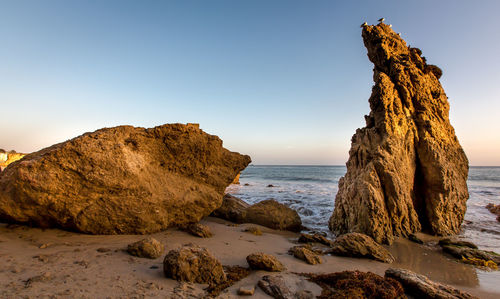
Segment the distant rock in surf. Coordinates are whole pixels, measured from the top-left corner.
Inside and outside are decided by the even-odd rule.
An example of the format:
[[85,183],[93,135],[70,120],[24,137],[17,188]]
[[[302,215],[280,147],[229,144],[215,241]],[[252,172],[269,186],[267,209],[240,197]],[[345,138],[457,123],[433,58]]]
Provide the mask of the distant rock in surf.
[[168,124],[148,129],[125,126],[101,129],[28,155],[0,173],[0,221],[23,223],[44,227],[54,227],[94,234],[144,234],[163,230],[170,226],[182,226],[199,221],[221,205],[225,189],[250,162],[250,157],[231,152],[222,146],[222,141],[216,136],[205,133],[195,125]]
[[419,49],[410,47],[387,25],[382,23],[375,26],[363,26],[362,34],[370,61],[374,63],[374,86],[369,100],[371,111],[366,118],[366,127],[357,130],[352,139],[346,175],[339,180],[339,190],[336,196],[334,212],[329,221],[329,228],[338,235],[351,232],[360,232],[370,236],[379,243],[392,243],[394,236],[407,236],[422,229],[437,235],[451,235],[459,232],[465,215],[468,192],[466,181],[468,174],[468,160],[449,121],[449,106],[448,99],[438,79],[442,73],[439,68],[427,64]]

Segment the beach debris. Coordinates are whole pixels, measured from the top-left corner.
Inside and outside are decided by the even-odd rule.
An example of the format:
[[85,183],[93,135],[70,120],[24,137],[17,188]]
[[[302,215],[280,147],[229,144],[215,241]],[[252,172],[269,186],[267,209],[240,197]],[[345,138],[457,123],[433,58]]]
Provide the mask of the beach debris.
[[164,245],[156,239],[150,237],[133,243],[128,245],[127,252],[132,255],[143,258],[155,259],[159,257],[163,254],[164,249]]
[[283,204],[279,203],[275,200],[271,199],[256,203],[245,210],[244,222],[258,224],[266,227],[279,230],[300,231],[302,227],[302,222],[298,213],[294,210]]
[[110,252],[112,250],[109,248],[99,247],[101,248],[97,248],[96,251],[102,253]]
[[500,256],[498,253],[491,251],[486,251],[478,249],[476,245],[470,242],[466,241],[453,241],[449,239],[444,239],[439,241],[438,245],[439,244],[444,252],[449,254],[460,261],[465,263],[474,265],[479,266],[484,266],[493,269],[498,269],[498,264],[500,264]]
[[208,238],[212,237],[212,234],[210,229],[208,226],[198,223],[194,223],[196,224],[191,224],[186,227],[185,230],[189,233],[195,236],[202,238]]
[[315,274],[313,273],[301,274],[309,278],[309,280],[317,284],[323,288],[323,291],[320,296],[315,297],[320,299],[339,298],[385,298],[389,299],[406,298],[403,286],[397,281],[391,278],[385,278],[371,272],[351,271],[345,271],[341,272],[338,272],[326,274]]
[[245,211],[250,205],[242,200],[236,197],[229,194],[225,194],[223,198],[222,205],[212,213],[212,216],[220,218],[231,221],[237,223],[244,223]]
[[327,246],[331,246],[332,245],[332,241],[326,238],[323,234],[314,232],[316,233],[309,234],[305,233],[301,233],[300,237],[298,238],[298,242],[301,243],[319,243]]
[[256,226],[250,226],[248,227],[243,230],[244,232],[248,232],[258,236],[262,235],[262,232],[260,228]]
[[453,240],[449,238],[446,238],[439,240],[438,245],[442,247],[443,246],[449,246],[466,247],[474,249],[478,249],[477,245],[469,241],[459,240]]
[[243,286],[238,289],[237,294],[241,296],[253,296],[255,291],[255,287],[253,286]]
[[289,249],[289,253],[298,259],[300,259],[311,265],[321,264],[322,262],[321,257],[306,246],[295,246]]
[[476,297],[450,286],[432,281],[425,276],[405,269],[388,268],[385,273],[385,278],[391,278],[399,282],[404,287],[404,291],[415,298],[425,298],[448,299],[452,298],[463,299],[476,299]]
[[247,256],[246,259],[251,269],[258,270],[263,270],[271,272],[280,272],[285,270],[285,268],[281,262],[277,258],[272,255],[259,252],[257,253],[253,253]]
[[335,239],[329,252],[335,255],[341,256],[365,258],[372,259],[387,263],[392,263],[395,259],[387,249],[376,243],[373,239],[366,235],[359,233],[349,233],[340,236]]
[[30,278],[25,281],[25,288],[29,288],[30,287],[36,282],[47,282],[53,280],[54,276],[50,273],[52,272],[45,272],[41,274]]
[[205,248],[196,245],[189,243],[191,244],[186,244],[179,248],[169,251],[165,257],[163,263],[164,274],[167,278],[171,278],[175,280],[198,283],[205,283],[217,285],[226,282],[227,278],[221,263]]
[[181,227],[190,223],[196,223],[220,206],[225,189],[233,180],[251,161],[250,157],[223,148],[222,141],[216,136],[205,133],[195,124],[168,124],[148,129],[128,126],[105,128],[88,133],[30,154],[7,167],[0,176],[0,221],[23,223],[43,227],[56,227],[91,234],[146,234],[160,231],[172,226]]
[[452,235],[460,232],[466,209],[466,203],[469,196],[467,186],[468,160],[456,136],[449,119],[450,104],[438,78],[443,74],[439,68],[428,64],[419,49],[411,47],[380,18],[379,24],[364,26],[362,36],[369,60],[374,64],[374,86],[369,100],[371,111],[365,118],[366,126],[356,131],[352,138],[346,175],[340,179],[333,213],[329,221],[329,229],[337,235],[353,232],[366,233],[378,243],[392,244],[395,236],[406,237],[425,228],[433,235]]
[[250,269],[239,266],[223,266],[223,268],[227,278],[227,280],[217,284],[211,283],[207,289],[205,289],[210,296],[215,297],[221,293],[225,289],[229,287],[246,277],[250,274]]

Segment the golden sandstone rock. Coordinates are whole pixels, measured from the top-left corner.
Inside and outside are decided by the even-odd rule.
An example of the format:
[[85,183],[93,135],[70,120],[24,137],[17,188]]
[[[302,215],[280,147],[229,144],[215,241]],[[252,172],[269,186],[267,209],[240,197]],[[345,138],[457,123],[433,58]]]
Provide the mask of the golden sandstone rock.
[[464,217],[468,192],[466,182],[468,174],[468,160],[449,121],[449,106],[448,99],[439,81],[442,72],[438,67],[427,64],[419,49],[407,46],[404,40],[387,25],[382,23],[375,26],[363,26],[362,35],[370,60],[374,65],[374,86],[369,100],[371,111],[366,117],[366,127],[357,130],[352,139],[346,175],[339,181],[339,190],[336,196],[334,212],[329,221],[330,230],[339,235],[351,232],[360,232],[370,236],[379,243],[392,243],[394,235],[406,237],[412,233],[422,230],[439,235],[458,234]]
[[250,157],[230,151],[222,147],[222,141],[216,136],[207,134],[194,125],[169,124],[148,129],[124,126],[98,130],[28,155],[22,160],[6,168],[0,175],[0,221],[26,223],[42,227],[55,227],[93,234],[144,234],[163,230],[170,226],[182,226],[197,222],[220,206],[226,187],[233,181],[234,177],[250,163]]

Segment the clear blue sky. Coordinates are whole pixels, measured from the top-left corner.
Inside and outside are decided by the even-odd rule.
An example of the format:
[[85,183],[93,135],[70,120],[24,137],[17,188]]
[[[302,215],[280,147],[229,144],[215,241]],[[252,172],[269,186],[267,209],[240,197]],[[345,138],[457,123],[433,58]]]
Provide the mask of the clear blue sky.
[[472,165],[500,165],[500,30],[498,24],[500,1],[271,1],[67,1],[18,1],[0,1],[0,148],[30,152],[102,127],[126,124],[147,127],[176,122],[198,122],[206,132],[220,136],[229,149],[252,155],[255,164],[344,164],[347,159],[351,136],[356,128],[364,126],[363,115],[369,112],[368,100],[372,85],[372,68],[362,42],[360,24],[366,21],[371,24],[382,16],[413,46],[421,48],[428,61],[441,67],[445,73],[441,80],[451,104],[451,121]]

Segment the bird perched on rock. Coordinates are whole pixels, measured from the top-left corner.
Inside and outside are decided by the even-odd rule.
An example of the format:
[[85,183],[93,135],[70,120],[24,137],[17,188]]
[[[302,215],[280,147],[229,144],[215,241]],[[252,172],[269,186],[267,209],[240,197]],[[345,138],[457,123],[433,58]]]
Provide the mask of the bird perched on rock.
[[383,23],[385,20],[385,18],[381,17],[383,18],[381,18],[377,21],[379,21],[379,23]]
[[367,26],[367,22],[365,22],[359,27],[361,28],[365,28],[363,27]]

